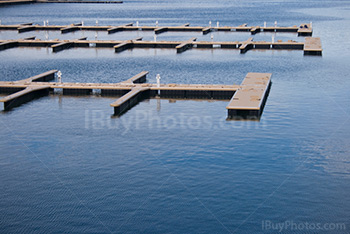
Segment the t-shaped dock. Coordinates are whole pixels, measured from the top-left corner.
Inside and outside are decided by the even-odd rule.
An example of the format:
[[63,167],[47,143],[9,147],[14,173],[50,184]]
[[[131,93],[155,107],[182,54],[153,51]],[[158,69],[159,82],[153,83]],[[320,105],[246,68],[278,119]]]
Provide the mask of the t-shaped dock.
[[54,76],[57,70],[52,70],[23,80],[15,81],[4,81],[0,82],[0,93],[10,94],[0,100],[4,105],[4,109],[8,110],[39,97],[48,95],[50,91],[57,89],[62,89],[64,95],[88,95],[93,93],[92,90],[100,90],[102,96],[122,96],[110,105],[114,108],[114,115],[121,115],[142,100],[146,98],[157,96],[168,98],[209,99],[232,99],[227,107],[228,113],[228,119],[246,118],[247,119],[259,119],[263,111],[269,92],[271,84],[271,73],[248,73],[241,85],[218,85],[184,84],[155,84],[145,83],[148,72],[144,71],[125,81],[118,83],[76,83],[48,82],[54,80]]

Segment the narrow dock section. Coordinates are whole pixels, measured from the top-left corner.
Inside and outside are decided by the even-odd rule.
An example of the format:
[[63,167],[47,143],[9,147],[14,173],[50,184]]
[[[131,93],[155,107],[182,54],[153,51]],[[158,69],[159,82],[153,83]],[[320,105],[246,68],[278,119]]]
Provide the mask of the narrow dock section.
[[162,32],[167,32],[168,31],[168,27],[159,27],[155,29],[154,28],[154,33],[157,34],[164,33]]
[[211,27],[206,27],[202,29],[202,34],[205,35],[211,32]]
[[1,43],[0,44],[0,51],[8,49],[17,47],[18,45],[18,41],[6,41]]
[[133,26],[133,23],[129,23],[127,24],[114,27],[111,27],[107,29],[108,34],[116,33],[117,32],[124,31],[125,28],[129,26]]
[[29,86],[23,90],[20,91],[0,99],[0,102],[4,102],[4,110],[8,111],[9,110],[22,104],[30,101],[39,97],[48,95],[49,94],[50,86],[44,86],[40,85],[42,86]]
[[77,23],[75,24],[74,24],[64,27],[60,29],[61,33],[63,34],[76,31],[80,30],[80,27],[78,27],[83,25],[81,23]]
[[136,48],[177,48],[177,53],[181,53],[190,48],[199,48],[210,49],[214,48],[219,49],[239,49],[242,54],[252,49],[266,49],[289,50],[304,50],[304,54],[322,55],[322,48],[320,38],[305,38],[305,42],[299,42],[291,40],[286,41],[278,40],[277,42],[255,41],[251,38],[243,42],[235,41],[224,41],[220,42],[210,41],[201,41],[197,42],[195,37],[187,41],[142,41],[142,37],[126,41],[102,40],[85,40],[85,38],[81,38],[76,40],[41,40],[39,39],[35,40],[31,38],[16,40],[0,40],[0,51],[8,48],[21,47],[52,47],[54,52],[62,51],[62,50],[75,47],[93,47],[97,48],[102,47],[113,48],[116,53],[122,52],[127,49]]
[[181,53],[187,50],[188,49],[193,47],[193,42],[197,40],[197,38],[191,38],[191,39],[182,43],[177,46],[176,47],[177,53]]
[[134,88],[129,92],[110,105],[114,108],[114,115],[120,115],[124,113],[132,107],[137,104],[143,99],[148,98],[149,95],[144,94],[151,89],[148,87],[137,87],[135,88]]
[[246,53],[246,52],[254,47],[252,42],[253,40],[252,36],[251,38],[250,38],[246,41],[245,41],[241,44],[239,48],[240,50],[240,52],[241,54]]
[[260,32],[261,32],[261,28],[258,26],[256,27],[254,27],[250,29],[251,34],[254,35]]
[[304,55],[317,55],[321,56],[322,54],[322,46],[321,41],[319,37],[307,37],[305,38],[304,51]]
[[74,46],[74,42],[66,41],[68,42],[63,42],[52,45],[51,47],[54,53],[70,48]]
[[54,75],[57,70],[52,70],[20,81],[0,81],[0,93],[12,94],[0,100],[4,105],[4,110],[9,110],[14,107],[39,97],[49,94],[49,91],[57,89],[62,90],[64,95],[89,95],[93,93],[93,90],[101,90],[101,96],[123,96],[110,105],[114,108],[114,114],[119,115],[125,112],[132,107],[145,98],[150,98],[156,96],[167,98],[194,99],[223,99],[231,100],[227,107],[228,113],[227,119],[236,119],[240,120],[243,118],[251,120],[258,120],[262,114],[269,92],[271,85],[271,73],[248,73],[241,85],[179,84],[145,84],[148,71],[144,71],[120,83],[75,83],[47,82],[54,79]]
[[312,31],[313,33],[312,26],[311,24],[301,24],[297,32],[298,32],[298,36],[312,36]]
[[121,83],[130,84],[135,84],[142,83],[146,82],[146,76],[150,73],[147,71],[142,71],[142,72],[134,76],[127,80],[121,82]]
[[45,82],[54,80],[55,76],[55,72],[56,73],[59,71],[57,70],[52,70],[45,72],[38,75],[32,76],[34,77],[29,77],[29,78],[18,81],[19,83],[23,83],[40,82]]
[[36,26],[34,25],[26,25],[18,28],[18,33],[29,32],[27,31],[32,31],[36,30]]
[[251,119],[256,119],[260,118],[264,108],[269,92],[271,84],[271,73],[248,73],[243,81],[239,90],[235,93],[230,102],[226,108],[228,111],[228,119],[238,119],[242,118]]

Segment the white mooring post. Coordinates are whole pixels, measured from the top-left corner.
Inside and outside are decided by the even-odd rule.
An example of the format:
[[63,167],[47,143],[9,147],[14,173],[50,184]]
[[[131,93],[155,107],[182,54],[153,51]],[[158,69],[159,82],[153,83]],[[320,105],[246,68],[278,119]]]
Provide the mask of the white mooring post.
[[264,25],[265,29],[267,25],[265,20]]
[[158,21],[156,21],[156,27],[158,27]]
[[43,26],[46,26],[46,21],[43,21]]
[[136,21],[136,27],[139,27],[139,21]]
[[161,79],[160,74],[157,74],[156,78],[157,82],[158,94],[159,96],[160,94],[160,89],[159,91],[160,85],[160,81]]
[[[310,28],[312,28],[312,21],[310,21]],[[1,25],[1,20],[0,23]]]
[[272,37],[272,43],[276,42],[275,41],[275,37],[273,35]]
[[209,22],[209,26],[211,29],[212,25],[212,22],[210,20]]
[[157,35],[154,35],[154,42],[158,41],[157,40]]
[[58,78],[58,82],[61,83],[62,83],[62,76],[61,78],[62,74],[61,71],[58,71],[57,74]]
[[96,31],[95,34],[95,40],[97,40],[98,35]]
[[49,24],[49,20],[46,20],[46,26],[50,25]]
[[276,28],[277,26],[277,22],[276,20],[274,24],[275,26]]
[[213,41],[214,37],[212,33],[211,36],[211,41]]
[[98,22],[99,23],[97,19],[96,21],[96,26],[98,26]]
[[81,22],[82,26],[84,26],[84,21]]
[[219,21],[217,21],[217,28],[219,28]]

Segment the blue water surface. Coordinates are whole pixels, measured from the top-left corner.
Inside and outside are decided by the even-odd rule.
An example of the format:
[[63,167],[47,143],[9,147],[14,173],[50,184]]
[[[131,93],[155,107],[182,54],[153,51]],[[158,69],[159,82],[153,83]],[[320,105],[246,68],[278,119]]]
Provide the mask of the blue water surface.
[[[0,7],[0,19],[3,25],[28,22],[66,25],[82,21],[87,25],[94,25],[97,19],[100,25],[118,25],[139,21],[140,25],[180,25],[186,23],[204,26],[210,21],[228,26],[273,24],[289,26],[313,22],[314,36],[322,38],[323,56],[304,56],[302,51],[253,50],[241,55],[238,50],[193,49],[177,55],[174,49],[134,49],[115,54],[113,49],[75,48],[56,53],[47,48],[14,48],[0,52],[0,81],[12,81],[23,79],[53,69],[61,70],[65,82],[120,82],[142,71],[149,71],[148,82],[155,83],[157,74],[161,75],[161,82],[193,84],[240,84],[248,72],[272,72],[272,87],[261,121],[226,121],[228,100],[193,100],[151,99],[143,101],[120,117],[114,117],[111,105],[117,97],[101,97],[98,92],[91,96],[63,96],[60,91],[0,114],[0,233],[277,233],[348,233],[350,228],[350,123],[349,37],[350,10],[349,1],[287,1],[273,0],[235,1],[179,0],[149,1],[135,0],[117,4],[34,4]],[[146,40],[153,40],[153,32],[123,32],[109,35],[101,30],[97,37],[102,40],[123,40],[142,36]],[[193,37],[210,41],[211,34],[167,32],[159,35],[157,40],[184,40]],[[252,35],[242,32],[213,32],[214,40],[227,41],[245,40]],[[254,36],[254,40],[269,40],[274,36],[276,40],[305,40],[292,33],[261,33]],[[7,30],[0,32],[0,39],[13,39],[36,35],[39,39],[45,39],[45,32],[34,31],[21,34]],[[85,36],[95,38],[95,31],[80,31],[63,35],[52,31],[48,38],[70,39]],[[295,223],[280,230],[266,225]],[[315,229],[315,224],[320,224],[323,229]]]

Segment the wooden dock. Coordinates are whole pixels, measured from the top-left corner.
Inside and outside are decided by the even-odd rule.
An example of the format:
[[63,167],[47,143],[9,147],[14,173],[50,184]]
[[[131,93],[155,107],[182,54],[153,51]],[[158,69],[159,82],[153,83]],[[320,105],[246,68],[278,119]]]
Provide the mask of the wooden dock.
[[62,90],[64,95],[88,95],[93,93],[93,90],[100,90],[102,96],[122,96],[110,105],[114,108],[114,115],[120,115],[145,98],[150,98],[156,96],[167,98],[171,98],[208,99],[218,99],[231,100],[228,106],[228,119],[236,119],[240,118],[253,119],[259,119],[263,111],[271,84],[271,74],[267,73],[249,73],[243,81],[241,85],[212,85],[190,84],[153,84],[145,83],[148,72],[144,71],[120,83],[74,83],[48,82],[52,81],[57,70],[52,70],[42,74],[18,81],[0,81],[0,93],[10,94],[0,100],[4,104],[4,109],[8,110],[39,97],[47,95],[53,90]]
[[319,37],[308,37],[310,38],[305,38],[304,53],[306,55],[322,55],[322,48],[321,41]]
[[[239,26],[223,26],[219,27],[197,26],[192,26],[188,23],[178,26],[136,26],[132,23],[127,24],[114,26],[110,25],[103,26],[95,25],[96,26],[77,25],[73,28],[74,30],[66,32],[72,32],[75,30],[84,30],[105,31],[109,33],[113,33],[125,31],[152,31],[156,34],[167,32],[202,32],[203,35],[207,34],[213,31],[240,32],[249,32],[253,35],[262,32],[282,32],[296,33],[300,36],[312,36],[313,29],[311,24],[304,23],[299,26],[283,27],[276,26],[272,27],[252,26],[248,26],[247,24],[243,24]],[[29,26],[27,30],[60,30],[68,26],[64,25],[44,25],[34,24]],[[24,25],[0,25],[0,30],[16,30],[20,33],[23,31],[19,29]]]
[[263,110],[267,99],[271,84],[271,73],[248,73],[237,92],[233,96],[230,102],[227,107],[228,113],[228,118],[232,119],[237,117],[256,116],[260,116]]
[[142,38],[138,38],[125,41],[105,40],[80,40],[82,39],[74,40],[42,40],[38,39],[34,40],[31,38],[16,40],[0,40],[0,51],[17,47],[49,47],[53,48],[53,52],[56,52],[75,47],[108,47],[113,48],[116,53],[122,52],[127,49],[142,48],[171,48],[176,49],[177,53],[181,53],[191,48],[200,49],[239,49],[241,53],[245,53],[250,50],[259,49],[293,50],[304,50],[304,54],[308,55],[309,54],[322,55],[322,46],[319,38],[312,38],[306,37],[304,42],[297,42],[292,40],[272,42],[260,41],[253,41],[251,37],[245,41],[226,41],[222,42],[206,41],[196,41],[196,37],[185,41],[142,41]]

